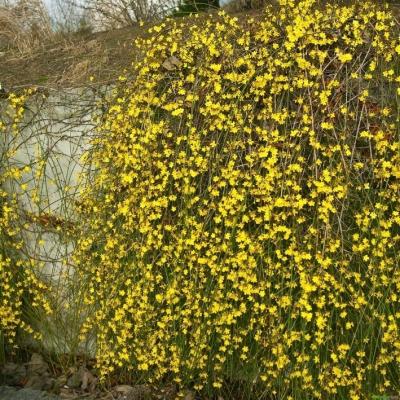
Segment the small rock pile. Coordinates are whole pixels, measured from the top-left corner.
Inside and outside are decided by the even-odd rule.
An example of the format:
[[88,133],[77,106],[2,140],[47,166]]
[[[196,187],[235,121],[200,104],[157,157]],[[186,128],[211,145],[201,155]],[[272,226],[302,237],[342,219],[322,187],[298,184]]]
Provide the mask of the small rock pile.
[[[0,367],[0,400],[95,400],[174,400],[177,396],[177,388],[173,385],[168,385],[162,388],[145,384],[129,385],[117,385],[106,391],[99,388],[98,381],[95,372],[83,365],[70,368],[66,373],[56,376],[50,372],[49,365],[40,354],[34,353],[31,357],[30,361],[24,364],[7,363]],[[196,400],[195,394],[188,390],[182,400]]]
[[46,363],[41,355],[34,353],[32,356],[30,361],[24,364],[6,363],[0,370],[1,375],[0,382],[1,383],[7,386],[15,386],[38,390],[53,392],[57,392],[58,390],[56,379],[50,373],[48,364]]
[[0,400],[4,400],[25,399],[29,400],[54,399],[77,399],[84,393],[86,398],[95,391],[97,383],[97,379],[86,367],[72,368],[65,374],[59,376],[55,376],[50,371],[49,365],[40,354],[34,353],[28,363],[20,364],[9,362],[0,367],[0,386]]

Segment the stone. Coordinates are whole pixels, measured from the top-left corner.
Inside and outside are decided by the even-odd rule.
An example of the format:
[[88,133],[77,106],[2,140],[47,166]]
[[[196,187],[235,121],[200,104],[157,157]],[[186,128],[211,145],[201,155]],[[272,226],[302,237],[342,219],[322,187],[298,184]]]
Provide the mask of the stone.
[[75,372],[68,378],[67,383],[68,388],[76,389],[80,388],[80,387],[82,383],[82,379],[80,370],[79,370]]
[[127,385],[118,385],[114,387],[113,386],[113,391],[114,391],[118,393],[122,393],[120,394],[125,395],[133,389],[133,386]]
[[59,400],[61,399],[57,396],[41,391],[28,388],[20,389],[20,390],[10,387],[4,386],[0,388],[0,400]]
[[141,385],[137,385],[133,386],[131,390],[126,394],[126,400],[148,400],[152,399],[152,391],[150,387],[150,386],[143,384]]
[[67,380],[66,385],[68,388],[75,389],[81,389],[85,391],[93,392],[96,388],[98,379],[85,367],[81,366],[78,370],[74,370]]
[[48,365],[40,354],[35,353],[31,355],[31,359],[27,364],[27,374],[28,376],[35,375],[40,375],[45,374],[48,370]]
[[157,393],[157,398],[161,399],[162,400],[175,400],[177,397],[178,390],[176,386],[177,385],[171,384],[169,385],[164,387],[159,390],[159,393]]
[[30,361],[26,364],[27,368],[27,375],[25,385],[26,388],[37,390],[43,390],[47,391],[53,389],[55,383],[55,379],[50,376],[49,369],[48,365],[40,354],[34,353],[32,356]]
[[16,386],[23,385],[26,378],[27,372],[25,366],[13,363],[6,363],[0,370],[0,383],[12,386]]
[[28,388],[38,390],[44,390],[46,385],[46,377],[39,375],[35,375],[29,376],[27,381],[25,385],[25,388]]
[[52,392],[58,394],[60,393],[61,388],[62,388],[66,385],[67,381],[67,379],[66,375],[60,375],[54,379],[53,387],[51,391]]
[[10,400],[14,399],[14,396],[17,391],[18,390],[14,387],[2,386],[0,386],[0,400]]
[[80,388],[84,391],[94,392],[95,389],[97,384],[98,379],[86,368],[83,368],[81,375],[82,383]]

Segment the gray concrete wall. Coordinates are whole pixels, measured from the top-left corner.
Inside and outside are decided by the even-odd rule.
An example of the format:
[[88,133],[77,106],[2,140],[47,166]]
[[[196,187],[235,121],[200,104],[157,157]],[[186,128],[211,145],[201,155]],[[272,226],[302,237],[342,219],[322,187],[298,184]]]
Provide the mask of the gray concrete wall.
[[[39,91],[28,102],[20,134],[16,137],[9,133],[1,147],[3,153],[8,146],[17,150],[9,160],[10,165],[21,167],[29,166],[31,171],[23,173],[21,179],[7,182],[7,190],[11,193],[18,193],[21,211],[21,221],[24,220],[23,233],[26,245],[24,250],[29,257],[40,261],[41,267],[39,272],[51,285],[51,296],[55,314],[36,324],[43,333],[45,346],[50,350],[60,352],[76,351],[76,339],[80,325],[82,305],[76,295],[79,283],[74,281],[74,266],[69,262],[73,244],[62,225],[57,227],[42,221],[64,221],[71,225],[75,222],[74,203],[79,196],[79,178],[84,166],[81,160],[82,153],[88,148],[90,139],[94,132],[93,118],[96,108],[96,103],[111,88],[103,88],[99,91],[88,88],[43,92]],[[30,221],[29,216],[39,217],[39,223]]]

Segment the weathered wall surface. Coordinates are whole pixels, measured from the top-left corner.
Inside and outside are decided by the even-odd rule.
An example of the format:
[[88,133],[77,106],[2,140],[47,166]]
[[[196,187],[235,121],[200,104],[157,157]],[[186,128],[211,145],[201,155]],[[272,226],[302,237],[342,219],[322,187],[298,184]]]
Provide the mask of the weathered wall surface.
[[25,252],[26,256],[40,261],[43,266],[41,273],[51,285],[54,315],[42,321],[38,321],[37,325],[43,334],[45,345],[48,349],[63,353],[76,350],[77,332],[80,328],[82,305],[77,296],[78,283],[73,280],[74,266],[70,264],[69,256],[73,248],[73,242],[68,234],[68,227],[75,223],[74,204],[79,196],[79,177],[84,167],[81,157],[94,131],[93,118],[96,108],[96,102],[111,89],[104,87],[99,90],[81,88],[60,91],[38,92],[28,102],[20,134],[16,136],[10,134],[4,138],[1,147],[4,158],[6,149],[13,148],[16,152],[7,155],[8,162],[13,166],[19,167],[23,172],[20,179],[9,181],[7,189],[11,193],[17,193],[20,203],[21,221],[24,225],[23,233],[26,245]]

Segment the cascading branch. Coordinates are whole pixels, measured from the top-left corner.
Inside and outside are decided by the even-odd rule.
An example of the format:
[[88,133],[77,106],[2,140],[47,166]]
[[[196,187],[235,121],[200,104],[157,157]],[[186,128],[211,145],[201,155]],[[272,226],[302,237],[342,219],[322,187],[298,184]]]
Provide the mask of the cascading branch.
[[389,10],[364,1],[351,6],[328,5],[322,9],[313,1],[281,0],[278,10],[267,7],[262,18],[249,20],[245,28],[237,19],[222,12],[209,18],[194,17],[181,20],[168,20],[150,29],[150,38],[135,41],[143,56],[121,80],[99,123],[98,134],[86,156],[96,172],[83,191],[79,210],[83,223],[75,257],[88,305],[94,308],[83,333],[96,329],[97,358],[103,377],[122,366],[138,372],[149,382],[170,378],[180,385],[215,394],[234,381],[251,394],[280,399],[363,399],[372,394],[399,392],[400,341],[399,337],[400,297],[399,241],[400,237],[400,135],[399,131],[400,27]]
[[7,345],[18,347],[17,336],[18,330],[23,330],[35,338],[39,338],[39,334],[32,327],[29,320],[26,316],[27,306],[31,310],[42,310],[46,313],[52,313],[46,294],[47,286],[37,275],[37,261],[27,257],[22,253],[25,246],[21,231],[24,225],[19,200],[19,193],[11,192],[7,186],[10,180],[19,181],[24,173],[30,172],[29,166],[21,167],[9,162],[10,158],[14,156],[18,148],[20,129],[20,125],[23,120],[25,102],[33,93],[34,89],[29,89],[20,95],[10,94],[7,100],[2,102],[0,112],[0,169],[0,338],[4,338]]

